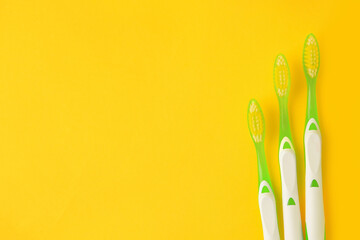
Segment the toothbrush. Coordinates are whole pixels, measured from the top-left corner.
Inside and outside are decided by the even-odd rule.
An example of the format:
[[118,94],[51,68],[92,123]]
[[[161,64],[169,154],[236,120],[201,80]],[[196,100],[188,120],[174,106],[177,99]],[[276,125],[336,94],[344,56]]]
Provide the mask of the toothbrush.
[[284,236],[286,240],[301,240],[303,239],[299,201],[297,181],[296,158],[295,152],[293,146],[288,114],[288,98],[290,87],[290,71],[285,57],[281,54],[276,57],[274,68],[274,76],[273,74],[275,89],[279,101],[280,115],[280,123],[279,146],[279,160],[282,184],[282,193],[284,228]]
[[303,54],[303,64],[305,75],[307,82],[307,102],[306,121],[304,139],[305,153],[306,175],[305,179],[306,187],[306,239],[313,240],[318,240],[325,239],[325,223],[323,199],[323,189],[321,159],[321,147],[322,143],[317,111],[316,96],[316,83],[320,61],[320,55],[317,40],[313,34],[309,34],[306,39]]
[[262,221],[264,240],[280,240],[277,217],[276,204],[273,189],[271,183],[270,177],[267,166],[265,155],[264,146],[265,126],[264,117],[260,107],[256,100],[252,100],[249,102],[248,113],[248,124],[249,130],[257,152],[258,174],[259,185],[258,192],[258,196],[260,212]]

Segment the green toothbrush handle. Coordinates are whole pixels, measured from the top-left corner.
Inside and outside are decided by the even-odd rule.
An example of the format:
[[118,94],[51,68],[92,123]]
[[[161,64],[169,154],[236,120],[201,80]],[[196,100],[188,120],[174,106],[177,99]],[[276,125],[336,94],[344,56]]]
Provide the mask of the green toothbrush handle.
[[279,234],[277,214],[275,197],[273,191],[265,157],[264,145],[261,141],[261,143],[256,144],[258,164],[259,189],[259,195],[258,193],[259,201],[259,205],[263,229],[264,240],[279,240],[280,238]]
[[284,227],[284,235],[285,239],[298,240],[302,240],[303,238],[299,200],[297,181],[296,158],[295,153],[292,142],[288,137],[284,137],[280,142],[279,157],[280,170],[281,174],[282,190],[282,195]]
[[264,240],[280,240],[280,238],[277,217],[276,204],[274,194],[272,189],[269,183],[265,180],[260,183],[259,190],[259,205],[262,223]]
[[318,124],[315,118],[311,118],[307,123],[305,131],[305,135],[304,139],[305,149],[306,173],[306,239],[312,240],[316,240],[325,239],[325,221],[323,199],[323,185],[322,178],[321,155],[321,147],[322,143],[321,139],[321,135]]

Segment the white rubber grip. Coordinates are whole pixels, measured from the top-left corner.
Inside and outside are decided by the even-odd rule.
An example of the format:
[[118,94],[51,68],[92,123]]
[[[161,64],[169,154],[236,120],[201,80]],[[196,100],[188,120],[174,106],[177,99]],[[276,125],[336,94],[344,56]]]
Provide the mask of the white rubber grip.
[[[297,181],[296,158],[293,146],[289,138],[284,137],[281,142],[280,146],[279,157],[282,185],[282,195],[284,227],[284,234],[285,240],[302,240],[303,238],[301,220],[301,216],[299,204],[299,199]],[[289,143],[291,148],[283,149],[285,143]]]
[[[280,240],[277,217],[275,198],[271,188],[267,181],[262,181],[260,185],[259,192],[259,204],[260,210],[263,229],[264,240]],[[269,192],[266,192],[262,191],[264,187],[266,187],[268,191]]]
[[[306,174],[306,223],[307,235],[309,240],[321,240],[325,239],[325,219],[324,214],[323,195],[322,178],[321,155],[321,136],[320,132],[319,127],[315,119],[310,119],[306,126],[305,137],[304,139],[305,143]],[[315,124],[317,130],[309,130],[311,124]]]

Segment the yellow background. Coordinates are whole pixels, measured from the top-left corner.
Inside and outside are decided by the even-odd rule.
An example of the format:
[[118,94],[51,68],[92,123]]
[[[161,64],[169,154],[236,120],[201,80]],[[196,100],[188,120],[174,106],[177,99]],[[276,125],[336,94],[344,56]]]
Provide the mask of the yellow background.
[[324,198],[328,240],[358,238],[359,194],[359,53],[359,6],[345,1],[210,1],[27,1],[1,0],[0,8],[0,239],[122,239],[126,240],[229,239],[262,239],[262,230],[257,199],[257,170],[255,150],[248,131],[246,116],[248,101],[255,97],[262,106],[266,121],[266,154],[277,198],[279,222],[282,231],[280,175],[277,157],[279,120],[277,100],[273,86],[272,73],[275,56],[282,51],[289,61],[292,80],[289,104],[292,129],[298,160],[298,173],[302,215],[304,220],[304,182],[303,137],[306,103],[306,83],[302,68],[302,47],[307,34],[313,32],[318,38],[321,54],[321,68],[317,86],[319,116],[323,137]]

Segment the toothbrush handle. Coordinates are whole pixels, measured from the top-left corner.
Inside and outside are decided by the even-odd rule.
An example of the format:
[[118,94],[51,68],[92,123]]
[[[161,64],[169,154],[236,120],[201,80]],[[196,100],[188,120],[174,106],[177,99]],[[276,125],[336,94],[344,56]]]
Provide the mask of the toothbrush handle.
[[260,210],[263,229],[264,240],[280,240],[277,217],[276,204],[274,195],[272,189],[269,184],[266,180],[265,180],[261,182],[259,189],[259,204]]
[[[282,194],[283,208],[284,230],[284,235],[286,240],[301,240],[303,239],[299,201],[297,182],[296,161],[295,153],[293,149],[282,149],[283,144],[281,144],[281,149],[279,153],[279,158],[281,175],[282,183]],[[286,137],[285,141],[290,141]]]
[[[317,123],[315,119],[310,119],[307,125],[305,132],[305,149],[306,171],[306,239],[313,240],[318,240],[325,239],[325,219],[324,215],[323,194],[322,179],[321,156],[321,136],[319,128]],[[314,124],[315,125],[314,129],[309,127]]]

